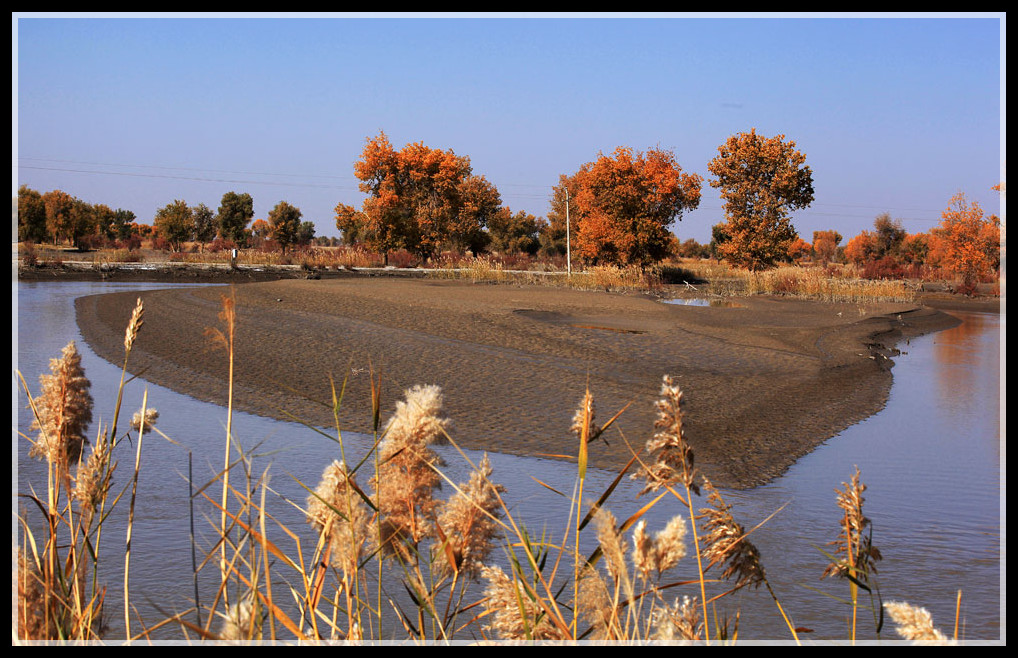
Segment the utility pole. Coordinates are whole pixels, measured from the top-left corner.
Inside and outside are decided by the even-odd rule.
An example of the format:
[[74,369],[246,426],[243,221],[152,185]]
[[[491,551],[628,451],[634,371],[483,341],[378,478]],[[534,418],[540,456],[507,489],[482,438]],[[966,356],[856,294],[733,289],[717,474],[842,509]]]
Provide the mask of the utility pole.
[[571,259],[570,236],[570,227],[569,204],[569,194],[568,187],[565,188],[566,198],[566,210],[567,232],[567,276],[571,277]]

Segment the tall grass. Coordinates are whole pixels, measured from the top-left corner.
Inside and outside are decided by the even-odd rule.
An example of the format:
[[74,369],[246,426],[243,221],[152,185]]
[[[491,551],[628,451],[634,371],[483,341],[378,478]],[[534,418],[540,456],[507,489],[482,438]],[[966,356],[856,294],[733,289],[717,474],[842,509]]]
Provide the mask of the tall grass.
[[[550,494],[568,499],[570,509],[558,530],[535,533],[507,503],[486,456],[474,464],[455,444],[438,386],[410,387],[383,423],[380,375],[371,373],[373,448],[360,458],[347,454],[338,420],[333,433],[315,429],[337,443],[340,459],[324,465],[320,481],[299,483],[308,496],[290,503],[301,509],[310,531],[285,525],[268,505],[268,473],[255,470],[253,455],[231,437],[232,367],[223,466],[205,482],[192,483],[193,498],[205,511],[215,538],[193,570],[214,572],[212,592],[196,593],[194,607],[156,620],[137,620],[130,605],[130,546],[144,435],[160,432],[146,401],[125,434],[117,431],[123,376],[112,425],[100,428],[87,459],[83,449],[92,402],[72,344],[42,379],[42,393],[34,398],[22,380],[36,419],[31,453],[48,462],[48,481],[43,495],[22,494],[44,523],[33,522],[27,509],[19,518],[23,540],[18,555],[18,624],[15,640],[105,641],[105,584],[98,581],[100,560],[119,559],[100,547],[105,519],[129,490],[130,510],[124,554],[124,618],[128,640],[149,640],[157,628],[176,627],[181,640],[243,642],[269,640],[303,644],[399,639],[413,643],[454,641],[563,641],[733,643],[739,640],[740,611],[723,613],[733,594],[745,588],[766,588],[785,621],[788,639],[798,642],[800,633],[768,579],[760,552],[714,486],[697,472],[684,428],[683,392],[668,376],[663,380],[654,435],[604,491],[591,491],[587,473],[587,445],[607,433],[625,409],[599,423],[592,395],[586,393],[574,417],[577,471],[571,494],[547,484]],[[884,609],[907,640],[947,642],[924,610],[901,603],[882,604],[876,593],[873,563],[880,557],[862,509],[864,487],[857,472],[837,497],[843,514],[827,572],[851,584],[849,638],[880,637]],[[642,480],[647,503],[621,522],[609,511],[611,494],[625,475]],[[466,482],[452,482],[433,446],[451,443],[471,468]],[[134,474],[119,494],[110,488],[118,454],[128,436],[134,443]],[[221,326],[209,333],[224,346],[231,364],[238,322],[232,299],[225,299]],[[139,300],[125,337],[124,373],[144,312]],[[647,528],[648,511],[662,505],[673,508],[672,519],[659,529]],[[696,564],[694,579],[677,580],[675,566],[691,560]],[[338,418],[346,382],[332,386],[333,417]],[[870,610],[875,627],[862,631],[857,612]]]
[[863,278],[856,269],[849,267],[820,267],[786,266],[764,271],[754,272],[711,261],[684,261],[681,268],[704,282],[704,293],[726,296],[762,294],[785,295],[828,302],[849,302],[882,301],[910,302],[915,300],[917,288],[905,280]]

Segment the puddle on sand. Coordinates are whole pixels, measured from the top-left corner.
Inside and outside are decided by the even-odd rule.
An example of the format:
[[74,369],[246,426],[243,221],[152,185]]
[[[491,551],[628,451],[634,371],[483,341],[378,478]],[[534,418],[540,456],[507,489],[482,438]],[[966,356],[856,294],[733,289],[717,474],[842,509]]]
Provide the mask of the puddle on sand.
[[707,307],[741,308],[743,305],[725,298],[717,297],[719,298],[677,298],[664,300],[664,303],[676,305],[688,306]]

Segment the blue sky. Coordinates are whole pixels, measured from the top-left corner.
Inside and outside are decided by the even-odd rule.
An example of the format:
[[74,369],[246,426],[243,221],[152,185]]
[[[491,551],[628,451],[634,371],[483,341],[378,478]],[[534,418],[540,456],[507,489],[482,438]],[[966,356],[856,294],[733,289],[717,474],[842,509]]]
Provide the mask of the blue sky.
[[848,241],[886,211],[912,232],[933,228],[954,194],[961,191],[989,212],[1001,213],[1001,200],[990,188],[1004,178],[1005,14],[871,16],[809,15],[745,17],[692,15],[368,16],[339,15],[261,16],[66,15],[14,13],[12,17],[13,197],[21,183],[43,192],[59,188],[86,201],[133,210],[144,223],[175,198],[216,209],[225,191],[250,192],[260,219],[281,199],[298,206],[322,235],[338,235],[332,210],[339,201],[357,206],[364,200],[352,171],[366,140],[383,130],[397,148],[415,141],[470,157],[473,170],[499,187],[505,206],[543,216],[557,178],[620,146],[672,149],[684,170],[705,176],[702,204],[672,227],[678,237],[709,241],[711,226],[724,219],[718,192],[709,186],[707,165],[728,136],[750,130],[794,140],[814,172],[815,203],[792,217],[797,230],[809,241],[814,230],[836,228]]

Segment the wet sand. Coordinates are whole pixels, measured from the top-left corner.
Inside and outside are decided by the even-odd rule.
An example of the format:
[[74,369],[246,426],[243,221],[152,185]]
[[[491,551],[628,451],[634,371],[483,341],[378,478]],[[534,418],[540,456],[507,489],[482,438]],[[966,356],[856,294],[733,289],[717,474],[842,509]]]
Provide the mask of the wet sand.
[[[586,388],[593,393],[600,423],[628,405],[616,425],[590,448],[594,466],[621,468],[652,434],[662,376],[669,373],[684,391],[686,430],[700,469],[722,487],[752,487],[782,474],[795,460],[846,427],[878,411],[886,401],[891,382],[889,348],[902,337],[953,326],[958,320],[933,309],[903,303],[836,304],[764,297],[739,298],[739,308],[674,306],[642,295],[575,291],[550,287],[471,284],[465,282],[353,275],[323,280],[284,280],[236,285],[142,292],[146,321],[131,356],[130,370],[156,383],[203,400],[225,405],[228,358],[205,337],[205,328],[218,326],[223,294],[236,294],[238,322],[235,343],[235,404],[240,410],[332,428],[331,385],[346,386],[339,415],[342,430],[371,432],[370,372],[381,374],[383,422],[404,390],[418,383],[442,386],[453,439],[463,447],[533,456],[576,455],[576,439],[568,429]],[[123,334],[138,294],[118,293],[77,299],[77,318],[84,337],[97,354],[119,365],[123,359]]]

